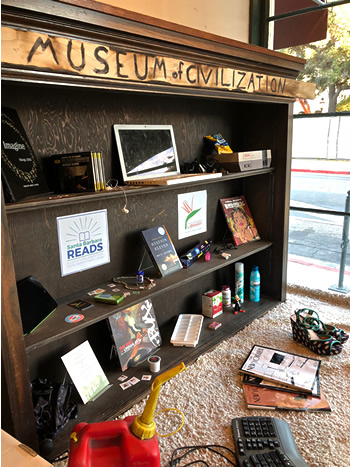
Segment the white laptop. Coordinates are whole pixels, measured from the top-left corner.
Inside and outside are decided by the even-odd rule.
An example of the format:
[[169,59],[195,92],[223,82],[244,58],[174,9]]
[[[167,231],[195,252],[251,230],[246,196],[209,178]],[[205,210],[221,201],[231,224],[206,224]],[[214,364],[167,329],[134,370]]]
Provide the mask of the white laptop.
[[124,183],[131,185],[168,185],[189,182],[189,181],[220,177],[222,173],[181,174],[176,147],[174,134],[172,125],[139,125],[113,124]]

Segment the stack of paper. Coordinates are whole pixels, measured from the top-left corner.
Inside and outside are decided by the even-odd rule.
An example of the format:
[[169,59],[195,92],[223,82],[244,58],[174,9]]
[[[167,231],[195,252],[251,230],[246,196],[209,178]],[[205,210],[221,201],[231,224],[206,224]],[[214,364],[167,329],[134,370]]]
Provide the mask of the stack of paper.
[[332,411],[320,388],[319,372],[321,361],[317,359],[302,356],[266,347],[254,345],[239,371],[243,373],[242,379],[243,389],[248,408],[301,410],[310,411]]

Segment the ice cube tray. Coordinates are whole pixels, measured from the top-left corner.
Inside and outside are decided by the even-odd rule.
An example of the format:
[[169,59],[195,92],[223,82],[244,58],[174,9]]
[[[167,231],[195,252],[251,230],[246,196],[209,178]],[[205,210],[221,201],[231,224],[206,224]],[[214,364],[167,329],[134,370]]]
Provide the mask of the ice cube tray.
[[181,346],[194,347],[197,345],[201,331],[203,319],[203,315],[187,314],[180,314],[179,316],[174,330],[170,342],[175,346]]

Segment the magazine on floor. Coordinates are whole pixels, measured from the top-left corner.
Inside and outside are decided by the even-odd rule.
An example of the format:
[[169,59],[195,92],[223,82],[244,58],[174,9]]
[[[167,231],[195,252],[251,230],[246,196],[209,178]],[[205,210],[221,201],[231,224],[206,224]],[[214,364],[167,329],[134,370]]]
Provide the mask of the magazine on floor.
[[302,389],[311,394],[315,383],[315,379],[319,373],[321,361],[316,359],[290,353],[275,349],[262,346],[254,345],[245,361],[239,370],[243,373],[259,376],[265,379],[279,382],[290,387]]
[[[253,375],[243,374],[242,377],[242,384],[257,386],[263,388],[273,389],[275,390],[289,392],[297,393],[298,394],[304,392],[309,394],[306,390],[306,392],[302,389],[293,388],[284,384],[273,381],[267,380],[257,376]],[[318,373],[315,378],[314,384],[311,395],[315,397],[321,397],[320,386],[320,379]]]
[[262,387],[245,384],[243,384],[243,389],[248,409],[261,409],[274,410],[278,409],[310,411],[317,411],[330,412],[331,408],[323,393],[320,393],[320,397],[316,397],[310,394],[293,392],[289,392],[272,389],[266,387]]

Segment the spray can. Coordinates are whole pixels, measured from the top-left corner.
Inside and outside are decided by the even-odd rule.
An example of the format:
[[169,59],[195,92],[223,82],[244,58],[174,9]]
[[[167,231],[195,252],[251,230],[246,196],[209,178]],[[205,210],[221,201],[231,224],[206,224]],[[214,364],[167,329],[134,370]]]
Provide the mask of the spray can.
[[235,295],[239,296],[240,303],[244,303],[244,265],[242,262],[239,262],[235,263]]
[[250,301],[255,302],[259,302],[260,300],[260,275],[259,271],[258,266],[253,266],[252,269],[250,276]]

